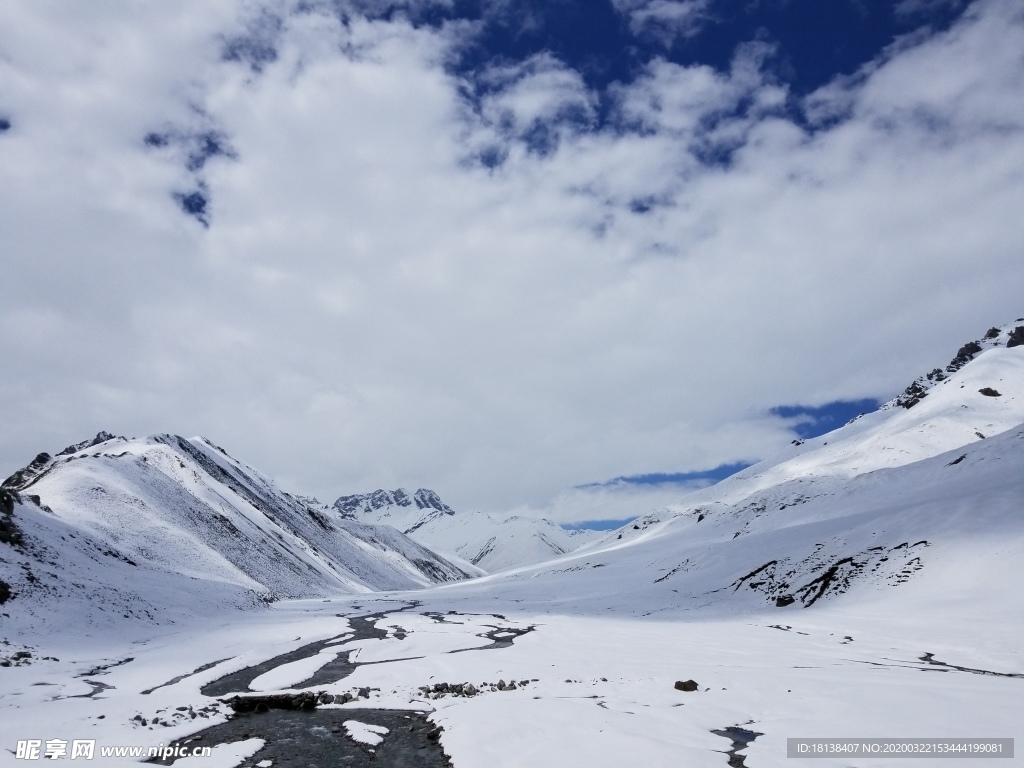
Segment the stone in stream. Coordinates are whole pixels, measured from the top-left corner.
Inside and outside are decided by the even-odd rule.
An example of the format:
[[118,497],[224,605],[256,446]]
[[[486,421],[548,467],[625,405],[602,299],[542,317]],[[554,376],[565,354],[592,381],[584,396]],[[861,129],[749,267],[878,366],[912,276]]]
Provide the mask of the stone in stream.
[[265,713],[273,709],[296,710],[312,710],[328,695],[324,692],[303,692],[298,694],[269,694],[237,696],[219,700],[228,705],[235,712],[252,712]]

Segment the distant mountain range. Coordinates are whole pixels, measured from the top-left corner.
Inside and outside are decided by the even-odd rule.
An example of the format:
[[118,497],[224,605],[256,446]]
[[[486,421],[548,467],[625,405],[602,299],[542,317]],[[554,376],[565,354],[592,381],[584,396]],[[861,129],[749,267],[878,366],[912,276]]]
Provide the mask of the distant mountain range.
[[457,562],[466,563],[488,573],[544,561],[572,551],[587,541],[600,536],[595,530],[567,531],[552,521],[518,516],[495,516],[480,512],[456,512],[442,501],[434,491],[421,488],[412,493],[400,488],[393,491],[380,489],[370,493],[343,496],[336,500],[332,507],[339,517],[377,525],[390,525],[421,544]]
[[469,574],[390,527],[369,525],[317,509],[307,500],[281,491],[271,481],[209,441],[166,434],[131,440],[101,432],[96,438],[69,447],[52,457],[44,452],[1,484],[0,539],[10,545],[0,548],[0,603],[13,598],[42,621],[59,621],[71,605],[92,607],[74,620],[99,623],[112,616],[159,622],[231,605],[242,606],[284,598],[321,597],[329,594],[408,589],[466,578]]
[[351,517],[368,514],[392,507],[407,507],[419,510],[431,510],[453,516],[455,511],[443,503],[435,491],[421,488],[411,495],[404,489],[400,488],[390,492],[382,489],[366,494],[360,494],[341,497],[334,502],[333,506],[342,516]]

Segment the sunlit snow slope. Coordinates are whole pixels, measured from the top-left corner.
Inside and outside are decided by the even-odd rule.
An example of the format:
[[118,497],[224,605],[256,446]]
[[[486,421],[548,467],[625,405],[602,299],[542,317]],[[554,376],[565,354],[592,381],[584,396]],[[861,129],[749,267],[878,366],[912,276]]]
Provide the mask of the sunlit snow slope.
[[1024,345],[1019,322],[993,331],[963,359],[963,353],[910,404],[896,400],[832,433],[800,443],[714,486],[691,493],[675,505],[655,511],[557,561],[490,578],[472,588],[574,610],[620,608],[630,613],[671,615],[700,608],[729,611],[762,605],[792,610],[830,600],[846,593],[908,589],[902,585],[922,579],[931,589],[990,594],[994,600],[1017,599],[1024,540]]
[[131,440],[102,433],[95,440],[73,446],[54,457],[44,454],[3,483],[6,546],[0,546],[0,577],[11,601],[3,608],[20,621],[55,623],[84,620],[93,624],[121,616],[157,622],[182,615],[201,614],[225,605],[246,606],[262,601],[384,589],[410,589],[466,577],[463,571],[391,528],[330,518],[305,500],[280,491],[268,479],[203,438],[186,439],[168,434]]

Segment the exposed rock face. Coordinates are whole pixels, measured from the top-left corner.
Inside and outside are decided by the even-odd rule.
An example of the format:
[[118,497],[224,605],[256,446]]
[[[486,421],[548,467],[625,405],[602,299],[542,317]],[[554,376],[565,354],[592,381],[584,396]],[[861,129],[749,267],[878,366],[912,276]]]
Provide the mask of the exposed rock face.
[[28,465],[17,471],[5,480],[0,487],[9,491],[20,491],[30,486],[40,478],[47,471],[52,460],[52,455],[42,451]]
[[[1024,344],[1024,325],[1012,328],[1008,325],[1002,329],[993,327],[989,329],[981,339],[969,342],[960,347],[955,356],[944,369],[936,368],[912,382],[900,395],[882,406],[883,409],[892,408],[898,406],[909,409],[926,397],[932,386],[948,378],[949,375],[956,372],[982,352],[988,349],[1001,346],[1012,347]],[[1020,322],[1024,319],[1019,319],[1015,322]]]
[[437,493],[432,490],[421,488],[411,495],[404,489],[400,488],[393,491],[379,489],[370,493],[342,496],[334,502],[333,507],[344,517],[355,517],[357,513],[374,511],[392,507],[409,507],[414,506],[418,509],[432,509],[450,515],[455,514],[453,510],[441,501]]
[[786,558],[768,561],[730,584],[734,592],[741,588],[750,589],[765,595],[778,607],[784,607],[798,602],[806,608],[825,597],[842,594],[849,590],[856,581],[869,577],[893,585],[906,582],[914,573],[922,568],[921,552],[931,544],[926,540],[920,540],[912,544],[904,542],[892,547],[874,546],[841,558],[824,557],[816,551],[801,559]]
[[19,528],[14,522],[13,515],[15,504],[23,503],[19,495],[16,491],[0,487],[0,543],[10,544],[17,547],[23,542],[23,536]]
[[116,437],[112,434],[105,431],[100,431],[94,438],[71,445],[59,452],[57,456],[69,455],[75,453],[87,448],[93,447]]

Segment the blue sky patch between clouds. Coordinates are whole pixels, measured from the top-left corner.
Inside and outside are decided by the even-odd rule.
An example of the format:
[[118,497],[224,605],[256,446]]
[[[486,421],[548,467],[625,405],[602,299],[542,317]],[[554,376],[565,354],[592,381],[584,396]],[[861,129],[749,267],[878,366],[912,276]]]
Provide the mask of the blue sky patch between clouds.
[[843,426],[857,416],[877,410],[881,402],[874,399],[868,398],[854,401],[837,401],[816,407],[795,405],[791,406],[779,406],[770,410],[771,414],[784,419],[795,419],[792,429],[801,439],[810,439],[827,433]]

